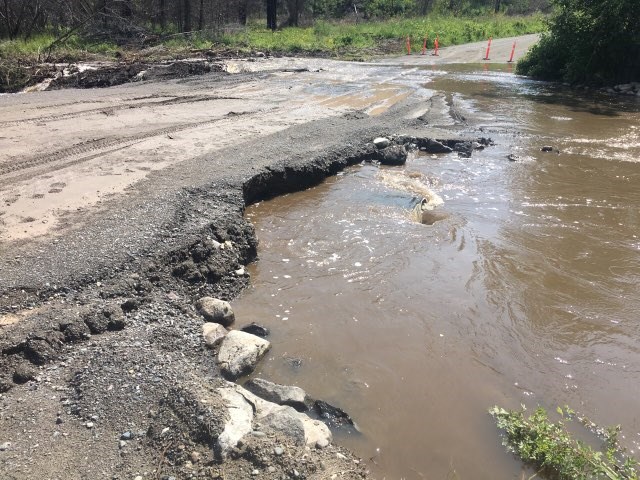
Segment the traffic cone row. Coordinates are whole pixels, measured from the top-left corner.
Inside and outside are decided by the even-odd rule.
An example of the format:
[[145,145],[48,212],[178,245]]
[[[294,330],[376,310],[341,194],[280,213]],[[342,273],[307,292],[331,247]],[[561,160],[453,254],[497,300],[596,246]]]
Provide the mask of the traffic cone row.
[[[439,56],[439,36],[436,36],[434,43],[434,50],[431,56]],[[488,43],[485,56],[483,59],[484,61],[490,60],[489,56],[492,42],[492,37],[489,37]],[[421,55],[426,55],[428,47],[428,36],[425,36],[423,42],[422,50],[421,51]],[[406,43],[407,55],[412,55],[411,42],[410,36],[406,36]],[[512,63],[514,57],[516,46],[516,42],[514,41],[509,59],[507,63]]]

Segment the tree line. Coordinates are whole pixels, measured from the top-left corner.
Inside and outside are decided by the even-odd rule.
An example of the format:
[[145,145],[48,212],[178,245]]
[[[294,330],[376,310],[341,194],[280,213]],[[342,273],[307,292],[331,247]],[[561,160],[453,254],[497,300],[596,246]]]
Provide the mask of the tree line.
[[215,29],[222,25],[233,24],[246,25],[250,18],[265,20],[267,27],[272,29],[309,23],[316,18],[383,18],[395,16],[425,15],[429,13],[477,14],[490,12],[525,13],[547,8],[549,0],[0,0],[0,38],[11,39],[27,38],[45,31],[81,31],[92,36],[104,36],[116,41],[156,34],[187,33]]

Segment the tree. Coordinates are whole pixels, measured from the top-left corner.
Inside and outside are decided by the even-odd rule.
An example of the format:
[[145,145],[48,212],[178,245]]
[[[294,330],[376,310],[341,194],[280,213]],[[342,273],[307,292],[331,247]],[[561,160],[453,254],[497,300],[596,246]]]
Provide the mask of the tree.
[[184,18],[182,31],[185,32],[190,32],[191,30],[191,0],[183,0],[183,12]]
[[304,1],[302,0],[286,0],[286,5],[288,14],[288,18],[284,25],[288,26],[298,26],[300,13],[303,7]]
[[266,0],[267,6],[267,27],[272,30],[276,30],[277,26],[277,0]]
[[518,65],[517,72],[537,78],[595,85],[622,83],[640,79],[640,2],[636,0],[553,0],[559,9],[550,22],[549,33],[543,36],[541,40]]

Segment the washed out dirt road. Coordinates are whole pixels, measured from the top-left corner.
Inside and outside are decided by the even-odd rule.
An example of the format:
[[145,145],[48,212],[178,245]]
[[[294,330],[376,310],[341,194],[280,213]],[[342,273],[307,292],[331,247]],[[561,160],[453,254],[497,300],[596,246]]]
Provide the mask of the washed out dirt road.
[[[422,58],[413,57],[366,64],[292,58],[237,60],[227,71],[161,82],[144,82],[97,90],[62,90],[0,97],[0,390],[0,477],[14,479],[41,478],[246,478],[251,477],[361,478],[367,468],[338,447],[309,451],[277,436],[257,435],[235,451],[233,461],[221,465],[214,460],[211,446],[220,433],[226,415],[214,390],[222,382],[212,354],[202,345],[202,321],[192,305],[204,294],[232,300],[250,282],[242,268],[256,257],[256,239],[251,226],[241,216],[246,203],[306,187],[366,156],[366,146],[375,136],[401,133],[436,138],[472,138],[479,133],[458,117],[454,98],[423,88]],[[439,61],[476,61],[477,46],[442,49]],[[98,317],[106,328],[93,328]],[[238,325],[260,320],[237,319]],[[273,449],[284,445],[285,455]]]

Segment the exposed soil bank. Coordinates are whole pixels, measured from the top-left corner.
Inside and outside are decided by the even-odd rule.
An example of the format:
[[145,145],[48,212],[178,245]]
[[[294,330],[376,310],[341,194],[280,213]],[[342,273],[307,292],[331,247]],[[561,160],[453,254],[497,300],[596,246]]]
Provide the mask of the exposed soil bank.
[[[455,98],[423,90],[424,71],[396,66],[351,64],[318,60],[262,59],[256,62],[236,62],[237,76],[218,72],[160,82],[140,82],[103,90],[66,90],[4,97],[0,162],[0,346],[2,353],[0,412],[0,470],[2,478],[191,478],[247,478],[256,470],[265,478],[361,478],[368,468],[338,447],[308,450],[280,435],[253,435],[231,453],[232,462],[216,463],[213,446],[228,418],[216,387],[224,385],[212,352],[203,345],[202,320],[193,305],[203,295],[232,301],[250,282],[243,268],[256,258],[257,239],[252,226],[242,217],[246,204],[308,187],[352,164],[380,158],[372,139],[401,132],[398,143],[470,153],[479,134],[459,113]],[[261,319],[237,318],[235,328]],[[469,140],[429,142],[422,137]]]
[[[215,388],[223,385],[211,353],[204,349],[200,331],[203,320],[193,311],[193,301],[204,292],[231,300],[248,282],[246,275],[233,273],[255,258],[257,241],[252,227],[243,220],[243,186],[247,196],[262,195],[274,184],[290,190],[306,187],[309,182],[299,183],[310,163],[315,166],[314,182],[339,169],[347,152],[337,151],[307,162],[299,162],[262,172],[240,185],[227,185],[219,194],[214,187],[185,193],[189,204],[208,217],[204,229],[194,230],[163,252],[151,252],[123,265],[111,265],[110,271],[63,281],[64,286],[49,283],[25,290],[3,289],[3,320],[22,319],[2,332],[2,403],[8,415],[3,418],[2,435],[7,445],[0,467],[4,478],[31,478],[36,475],[62,476],[71,469],[80,478],[87,474],[99,478],[132,478],[138,474],[145,478],[246,478],[257,469],[263,478],[328,478],[337,473],[342,478],[360,478],[365,470],[348,453],[335,448],[306,451],[285,436],[256,436],[231,453],[232,463],[215,463],[212,449],[223,428],[226,414]],[[164,227],[163,236],[184,226],[182,220]],[[23,423],[29,424],[29,437],[20,434]],[[228,248],[211,247],[213,239]],[[30,446],[30,438],[38,438],[38,447]],[[282,447],[285,453],[274,454],[275,447]],[[179,214],[192,216],[180,208]]]
[[[1,159],[2,225],[5,234],[7,213],[27,195],[18,186],[51,182],[49,193],[32,193],[30,203],[60,196],[96,158],[95,172],[104,172],[112,148],[126,148],[126,163],[150,155],[162,140],[169,146],[157,155],[175,159],[125,187],[123,194],[103,198],[98,204],[82,195],[83,206],[60,215],[56,228],[42,232],[41,236],[4,237],[0,259],[0,333],[1,363],[0,471],[3,478],[191,478],[247,478],[257,469],[261,478],[362,478],[367,467],[338,447],[308,450],[277,434],[254,435],[230,453],[233,461],[220,464],[214,458],[213,446],[228,417],[216,388],[224,384],[212,353],[203,345],[201,316],[194,309],[196,299],[208,295],[232,301],[250,281],[241,269],[256,258],[256,234],[242,216],[246,203],[313,185],[350,164],[377,157],[371,139],[397,131],[445,139],[444,129],[425,130],[424,114],[431,110],[430,120],[447,126],[452,120],[443,98],[400,98],[392,88],[387,96],[373,95],[367,104],[381,112],[377,117],[348,107],[299,106],[302,112],[283,127],[273,128],[291,114],[291,88],[302,93],[314,76],[297,80],[290,76],[325,67],[313,64],[303,70],[277,67],[270,72],[240,74],[232,79],[206,75],[184,82],[150,83],[106,90],[87,99],[93,104],[115,95],[114,110],[102,116],[103,106],[78,109],[80,90],[40,93],[33,96],[6,97],[5,142],[19,138],[20,130],[33,132],[29,152]],[[271,93],[272,104],[261,104],[258,119],[238,114],[233,100],[225,100],[226,111],[207,138],[193,140],[211,120],[212,111],[193,108],[187,115],[209,115],[209,119],[134,134],[125,121],[132,109],[118,110],[124,96],[132,102],[155,102],[154,94],[161,94],[162,107],[175,119],[181,97],[167,93],[211,89],[232,91],[246,107],[248,95]],[[60,145],[38,154],[38,142],[51,132],[45,122],[63,128],[51,138]],[[95,137],[97,128],[112,129],[87,145],[82,126],[95,117],[99,119],[86,135]],[[224,129],[225,121],[250,131],[248,135]],[[164,115],[135,117],[136,124],[164,119]],[[265,124],[266,134],[257,135],[251,130],[255,121]],[[25,118],[25,102],[35,102],[33,117]],[[208,152],[188,149],[197,142],[207,142]],[[319,90],[304,98],[325,102]],[[216,133],[230,137],[231,143],[217,143]],[[237,327],[261,319],[237,318]],[[139,142],[147,138],[155,140],[143,148]],[[360,84],[349,87],[361,93]],[[389,110],[388,98],[396,104]]]
[[[117,61],[105,59],[97,61],[42,63],[26,59],[8,60],[0,64],[0,93],[9,93],[23,91],[39,91],[66,88],[101,88],[146,80],[167,80],[214,72],[238,73],[238,62],[254,62],[264,58],[290,56],[291,52],[269,51],[215,50],[179,52],[170,59],[163,48],[153,48],[127,54],[131,58]],[[509,59],[513,42],[517,42],[517,48],[514,52],[513,61],[517,62],[539,38],[538,33],[523,36],[497,39],[492,42],[492,56],[485,60],[486,42],[478,42],[441,48],[437,57],[429,50],[426,56],[415,54],[402,59],[403,63],[412,65],[458,63],[505,63]],[[332,58],[358,59],[362,61],[377,57],[396,55],[404,50],[404,42],[398,40],[380,41],[376,47],[355,55],[348,50],[332,52],[319,51],[297,52],[297,57]]]

